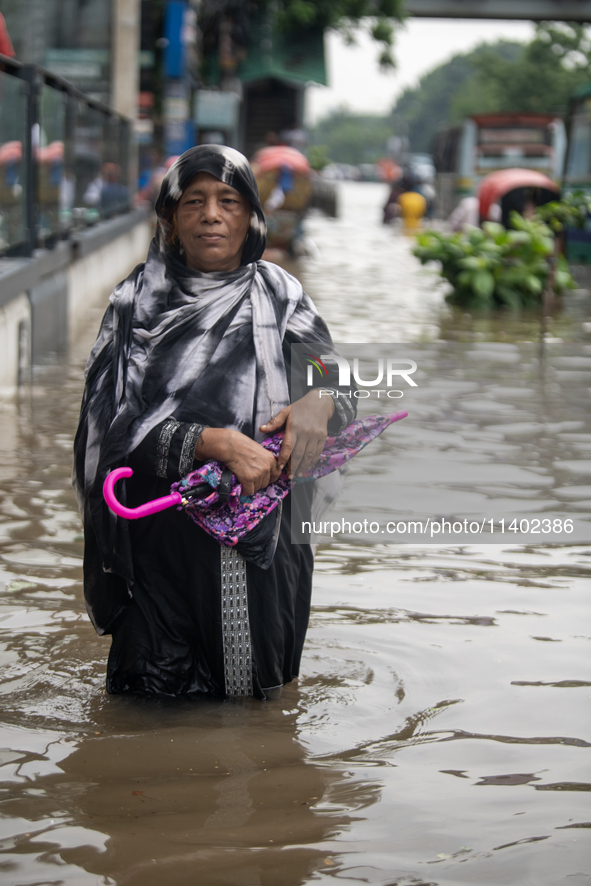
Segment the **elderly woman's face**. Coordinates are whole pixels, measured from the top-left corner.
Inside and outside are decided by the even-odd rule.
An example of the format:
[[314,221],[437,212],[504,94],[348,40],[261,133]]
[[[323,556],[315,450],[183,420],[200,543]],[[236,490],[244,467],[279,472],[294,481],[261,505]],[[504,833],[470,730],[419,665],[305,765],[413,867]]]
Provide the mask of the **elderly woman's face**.
[[187,266],[202,271],[227,271],[237,269],[240,264],[242,251],[250,223],[251,209],[249,201],[237,191],[205,171],[195,176],[182,195],[175,215],[179,237],[185,252]]

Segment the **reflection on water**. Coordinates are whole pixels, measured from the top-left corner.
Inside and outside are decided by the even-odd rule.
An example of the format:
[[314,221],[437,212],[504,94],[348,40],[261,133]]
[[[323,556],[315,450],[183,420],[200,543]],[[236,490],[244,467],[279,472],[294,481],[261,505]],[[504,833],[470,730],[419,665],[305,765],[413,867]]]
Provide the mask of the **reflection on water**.
[[[1,874],[9,884],[93,884],[289,886],[313,882],[410,886],[475,883],[583,886],[588,881],[589,644],[591,637],[587,599],[591,564],[589,547],[531,544],[424,546],[335,544],[319,550],[315,582],[315,602],[300,681],[273,701],[175,703],[107,696],[103,687],[109,639],[95,636],[82,603],[80,526],[69,482],[70,456],[88,341],[80,343],[68,364],[40,372],[27,402],[3,407],[0,526],[0,660],[3,666],[0,708]],[[299,271],[341,340],[430,340],[438,337],[440,296],[411,257],[406,239],[378,225],[381,186],[349,186],[347,215],[341,222],[316,218],[309,225],[321,256],[303,261]],[[587,458],[588,442],[580,430],[562,429],[571,462]],[[585,502],[585,480],[576,474],[561,486],[565,502]],[[471,465],[485,464],[487,449],[478,433],[468,447]],[[588,378],[572,378],[574,399],[588,403]],[[383,320],[372,316],[373,286]],[[521,401],[506,398],[525,422]],[[528,504],[547,493],[541,484]]]

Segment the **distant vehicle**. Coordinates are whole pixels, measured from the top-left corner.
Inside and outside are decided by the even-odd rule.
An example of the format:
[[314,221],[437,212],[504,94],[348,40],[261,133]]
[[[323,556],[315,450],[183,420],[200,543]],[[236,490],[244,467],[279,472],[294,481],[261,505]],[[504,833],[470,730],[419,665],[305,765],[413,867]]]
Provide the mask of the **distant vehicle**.
[[582,190],[591,191],[591,82],[580,87],[574,93],[570,103],[568,121],[568,146],[564,178],[564,185],[570,190]]
[[418,180],[422,182],[434,182],[436,173],[431,154],[411,153],[408,157],[408,165],[415,175]]
[[[563,184],[565,191],[576,191],[580,190],[591,194],[591,81],[578,88],[571,98],[567,123],[568,129],[568,146]],[[591,263],[591,220],[589,217],[583,229],[571,228],[567,229],[565,249],[567,258],[572,262]]]
[[563,121],[553,114],[524,113],[480,114],[468,117],[461,126],[445,129],[437,135],[434,146],[433,159],[436,171],[435,183],[437,215],[446,219],[463,197],[475,194],[481,179],[491,172],[513,167],[537,170],[557,181],[562,177],[566,148],[566,135]]
[[378,164],[363,163],[358,165],[360,176],[360,180],[366,182],[379,182],[383,181]]
[[358,167],[353,165],[341,163],[331,163],[323,169],[321,174],[324,179],[335,181],[340,181],[345,180],[356,181],[360,180],[360,173]]

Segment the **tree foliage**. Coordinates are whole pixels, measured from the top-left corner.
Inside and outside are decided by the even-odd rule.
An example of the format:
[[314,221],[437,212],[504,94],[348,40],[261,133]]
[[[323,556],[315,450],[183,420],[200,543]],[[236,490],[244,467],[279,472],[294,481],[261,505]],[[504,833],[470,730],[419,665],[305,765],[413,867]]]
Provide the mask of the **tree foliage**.
[[537,26],[534,40],[524,46],[518,56],[513,59],[500,58],[488,52],[482,53],[473,62],[480,84],[488,89],[497,110],[566,113],[569,97],[578,86],[591,78],[591,42],[584,26],[576,23],[542,23]]
[[372,163],[386,154],[387,142],[392,133],[391,125],[386,116],[356,114],[342,108],[334,111],[320,122],[310,132],[311,145],[323,145],[330,159],[335,162],[350,164]]
[[281,31],[290,32],[310,29],[333,30],[342,33],[348,42],[354,43],[357,30],[366,30],[381,47],[378,59],[380,66],[387,68],[395,65],[392,53],[395,23],[404,21],[405,0],[202,0],[199,12],[200,25],[203,35],[203,44],[206,55],[215,50],[220,40],[220,28],[229,26],[230,37],[235,46],[242,47],[247,45],[250,21],[256,14],[267,13],[272,25]]
[[484,56],[509,62],[517,58],[522,48],[520,43],[500,41],[493,44],[483,44],[470,52],[453,56],[449,61],[438,66],[422,77],[416,87],[405,89],[393,109],[391,117],[395,134],[409,137],[411,150],[417,152],[430,152],[435,134],[441,127],[461,122],[467,114],[477,111],[484,113],[498,110],[498,97],[492,86],[478,76],[476,66],[478,59]]
[[281,31],[290,32],[311,29],[332,30],[342,33],[348,42],[354,43],[356,34],[360,29],[368,32],[381,47],[378,59],[380,66],[385,68],[394,67],[392,48],[394,41],[394,25],[403,21],[405,0],[201,0],[199,11],[199,22],[203,38],[203,48],[206,56],[216,51],[219,44],[221,31],[225,29],[238,53],[247,45],[251,18],[264,12],[268,15],[271,25]]
[[257,6],[269,9],[275,13],[278,27],[286,31],[303,28],[320,28],[324,30],[330,29],[341,32],[352,43],[355,39],[355,31],[361,28],[366,29],[375,41],[382,44],[379,62],[382,67],[394,67],[392,52],[394,36],[394,22],[402,22],[404,18],[404,0],[279,0],[259,0]]

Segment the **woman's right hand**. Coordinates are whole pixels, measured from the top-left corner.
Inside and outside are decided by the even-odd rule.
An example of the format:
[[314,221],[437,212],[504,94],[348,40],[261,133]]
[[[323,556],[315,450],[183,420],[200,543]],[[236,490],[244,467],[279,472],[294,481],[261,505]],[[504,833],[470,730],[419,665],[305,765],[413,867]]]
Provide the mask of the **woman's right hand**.
[[258,490],[267,487],[271,482],[277,467],[277,461],[274,455],[252,439],[235,430],[219,428],[206,428],[200,436],[194,456],[201,461],[214,459],[223,463],[231,470],[240,484],[244,495],[251,495]]

